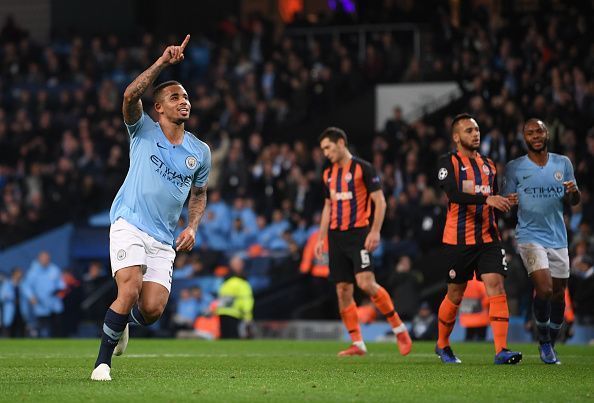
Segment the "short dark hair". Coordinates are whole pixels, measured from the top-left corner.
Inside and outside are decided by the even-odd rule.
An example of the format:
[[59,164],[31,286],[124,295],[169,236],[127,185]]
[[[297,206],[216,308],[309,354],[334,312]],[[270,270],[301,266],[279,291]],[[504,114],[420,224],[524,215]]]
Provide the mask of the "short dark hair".
[[542,120],[543,119],[535,118],[529,118],[529,119],[525,121],[522,127],[522,131],[525,131],[526,125],[530,123],[542,123],[543,126],[546,132],[548,129]]
[[177,81],[173,80],[169,80],[161,83],[153,87],[153,99],[156,101],[159,97],[163,89],[173,85],[180,85],[182,84]]
[[343,139],[346,145],[348,145],[348,140],[345,131],[339,128],[335,127],[328,127],[322,132],[318,138],[318,142],[320,143],[326,138],[335,143],[337,143],[339,139]]
[[455,127],[459,121],[464,120],[470,119],[474,119],[475,118],[471,115],[467,113],[463,113],[456,115],[453,119],[451,125],[451,131],[453,132]]

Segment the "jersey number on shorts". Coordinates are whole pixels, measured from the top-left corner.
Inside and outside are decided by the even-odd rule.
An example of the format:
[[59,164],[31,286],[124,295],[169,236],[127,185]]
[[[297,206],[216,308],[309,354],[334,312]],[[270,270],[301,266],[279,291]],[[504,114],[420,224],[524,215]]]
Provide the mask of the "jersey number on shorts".
[[364,249],[363,248],[360,252],[361,260],[361,268],[365,268],[370,266],[370,257],[368,251]]
[[506,253],[504,249],[502,247],[501,251],[503,256],[502,259],[502,264],[505,271],[507,271],[508,270],[506,258]]

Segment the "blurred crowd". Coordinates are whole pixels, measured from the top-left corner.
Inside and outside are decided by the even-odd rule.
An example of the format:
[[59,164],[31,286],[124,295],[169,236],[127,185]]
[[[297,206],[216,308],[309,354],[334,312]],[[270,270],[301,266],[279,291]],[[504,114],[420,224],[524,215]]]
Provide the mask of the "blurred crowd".
[[[433,13],[420,58],[413,57],[392,32],[372,34],[361,59],[355,42],[338,36],[323,40],[313,36],[308,40],[285,34],[263,18],[253,18],[243,26],[232,19],[222,20],[215,36],[192,38],[183,63],[163,72],[159,80],[178,79],[189,92],[193,112],[186,128],[208,142],[213,153],[208,208],[201,223],[195,252],[177,257],[175,275],[182,279],[213,273],[220,264],[236,253],[249,257],[272,256],[279,252],[291,257],[284,270],[298,272],[303,246],[317,227],[322,201],[321,174],[325,161],[312,133],[297,139],[285,136],[285,129],[325,114],[378,82],[457,80],[464,97],[436,114],[408,122],[397,105],[382,131],[368,135],[369,142],[357,145],[355,152],[370,160],[381,177],[388,207],[382,232],[383,244],[376,256],[380,278],[389,282],[398,310],[411,320],[423,303],[421,289],[444,278],[435,267],[447,205],[446,197],[436,186],[436,158],[451,149],[449,130],[452,115],[465,111],[475,115],[482,133],[481,153],[493,159],[502,173],[506,162],[525,153],[521,127],[526,118],[537,117],[546,122],[551,136],[550,151],[566,155],[572,160],[583,202],[565,213],[572,267],[570,286],[577,316],[593,317],[594,198],[594,18],[569,6],[560,12],[504,19],[490,14],[480,7],[472,9],[458,25],[443,2]],[[150,34],[123,39],[113,35],[86,38],[76,35],[40,46],[15,26],[0,33],[0,248],[14,244],[69,220],[85,220],[91,213],[108,208],[128,169],[128,142],[120,112],[123,89],[161,54],[165,45],[180,41],[175,37],[157,39]],[[531,292],[513,242],[514,218],[510,215],[500,217],[500,226],[508,251],[512,279],[508,282],[516,314],[524,312],[529,303],[521,300]],[[144,107],[150,112],[152,103],[148,95]],[[373,9],[366,16],[373,20]]]

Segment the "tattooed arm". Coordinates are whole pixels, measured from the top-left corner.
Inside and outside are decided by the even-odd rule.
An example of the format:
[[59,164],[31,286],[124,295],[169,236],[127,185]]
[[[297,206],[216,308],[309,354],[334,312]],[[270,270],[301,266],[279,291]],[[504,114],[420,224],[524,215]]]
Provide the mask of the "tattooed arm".
[[189,201],[188,208],[189,221],[188,226],[195,230],[197,230],[198,225],[204,213],[206,207],[207,197],[207,185],[200,187],[193,186],[191,192]]
[[188,225],[178,237],[176,241],[176,251],[191,251],[195,242],[195,235],[199,223],[205,211],[207,199],[207,185],[200,187],[193,186],[191,190],[188,206],[188,212],[189,220]]
[[123,114],[125,123],[130,124],[136,123],[140,118],[142,114],[142,106],[141,97],[164,68],[170,65],[176,64],[184,59],[183,52],[190,38],[188,34],[180,46],[170,46],[166,48],[162,56],[159,57],[155,63],[137,77],[125,90],[123,100]]

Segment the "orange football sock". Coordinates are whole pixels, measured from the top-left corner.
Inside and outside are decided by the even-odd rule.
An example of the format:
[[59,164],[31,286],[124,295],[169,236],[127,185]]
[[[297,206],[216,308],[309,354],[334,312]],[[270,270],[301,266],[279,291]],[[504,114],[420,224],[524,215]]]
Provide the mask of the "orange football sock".
[[396,328],[402,324],[400,317],[394,309],[394,306],[390,297],[388,293],[384,288],[380,286],[379,290],[375,295],[371,296],[372,301],[381,313],[385,316],[387,320],[390,324],[392,328]]
[[438,314],[438,339],[437,344],[438,348],[442,349],[449,346],[449,337],[454,327],[457,313],[459,306],[454,304],[446,295],[443,300],[440,306]]
[[362,341],[362,337],[357,314],[357,308],[354,302],[340,312],[342,320],[353,342],[358,342]]
[[506,294],[489,297],[489,314],[494,340],[494,344],[496,353],[499,353],[502,349],[507,347],[507,338],[509,318],[509,314]]

